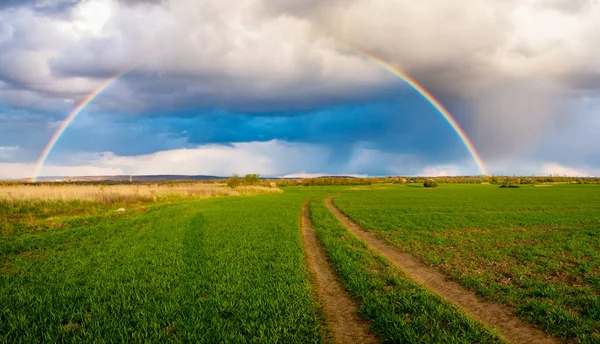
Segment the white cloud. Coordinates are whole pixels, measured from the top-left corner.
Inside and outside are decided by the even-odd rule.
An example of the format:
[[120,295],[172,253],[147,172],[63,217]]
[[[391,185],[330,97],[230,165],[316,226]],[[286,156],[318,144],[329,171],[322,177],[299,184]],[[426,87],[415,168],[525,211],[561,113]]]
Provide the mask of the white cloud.
[[[92,166],[93,165],[71,166],[57,166],[49,165],[44,167],[44,176],[92,176],[115,175],[120,175],[124,174],[123,170],[117,168]],[[31,178],[35,169],[36,165],[32,163],[6,163],[0,162],[0,179],[18,179]]]
[[94,0],[78,3],[66,18],[55,18],[24,8],[14,12],[0,12],[0,46],[3,50],[0,66],[0,79],[6,80],[18,90],[23,89],[36,92],[39,99],[30,99],[28,104],[22,104],[25,99],[9,92],[3,95],[17,106],[41,107],[44,98],[79,99],[94,89],[104,79],[137,61],[137,66],[121,85],[113,85],[100,103],[105,103],[105,109],[112,110],[111,103],[118,102],[119,110],[140,111],[180,108],[184,106],[217,106],[254,108],[308,107],[334,99],[344,99],[364,97],[391,78],[374,64],[343,52],[328,37],[316,35],[312,23],[292,16],[266,17],[262,15],[262,4],[255,0],[242,0],[233,5],[221,1],[173,0],[163,6],[131,6],[108,0]]
[[20,147],[18,146],[0,146],[0,160],[3,159],[7,159],[12,157],[15,153],[19,151]]
[[[208,0],[136,1],[136,7],[129,1],[91,0],[75,3],[67,15],[57,16],[26,7],[0,12],[0,102],[19,108],[67,112],[73,104],[96,87],[105,78],[135,61],[141,61],[137,68],[108,89],[91,107],[106,112],[110,111],[143,113],[207,107],[242,110],[273,110],[325,106],[372,98],[391,83],[392,77],[372,62],[349,51],[354,46],[375,54],[403,68],[434,93],[464,112],[458,116],[485,159],[522,157],[536,153],[548,135],[549,127],[571,114],[569,106],[600,91],[600,2],[584,0],[458,0],[454,1],[372,0],[329,1],[277,0],[240,0],[235,2]],[[386,170],[393,171],[403,170],[406,157],[364,151],[357,154],[346,168],[369,170],[366,166],[374,161],[386,161]],[[589,151],[600,128],[597,123],[590,123],[583,143],[578,129],[561,136],[561,142],[578,141],[574,150]],[[236,163],[219,161],[221,165],[236,169]],[[151,165],[148,170],[165,168]],[[30,1],[38,6],[46,2]],[[411,166],[424,166],[411,161]]]
[[570,176],[577,177],[592,177],[600,175],[600,171],[596,171],[595,173],[590,173],[589,171],[562,165],[557,163],[547,163],[542,166],[542,170],[543,174],[548,175]]
[[3,72],[7,78],[38,91],[59,93],[75,97],[94,88],[100,82],[90,76],[107,76],[134,61],[142,60],[137,75],[141,82],[129,84],[144,101],[166,106],[165,88],[143,86],[150,81],[175,90],[166,96],[211,97],[205,101],[219,104],[235,102],[249,106],[251,100],[266,103],[283,99],[310,99],[321,93],[334,97],[361,86],[381,85],[386,82],[385,74],[372,63],[347,52],[348,47],[357,47],[377,54],[407,70],[428,87],[440,92],[469,97],[475,97],[496,87],[496,83],[516,78],[562,78],[600,72],[595,34],[600,28],[600,5],[587,2],[577,5],[586,11],[573,11],[573,5],[558,1],[544,3],[539,1],[480,1],[458,0],[450,4],[443,0],[416,2],[408,0],[356,0],[323,5],[316,2],[241,0],[234,6],[226,2],[207,0],[173,0],[157,6],[132,6],[108,0],[80,1],[66,18],[47,17],[42,13],[25,9],[0,14],[3,28],[0,33],[3,50]]
[[[117,174],[151,175],[164,174],[193,175],[208,175],[227,176],[235,173],[239,174],[256,173],[266,176],[276,176],[303,170],[308,167],[326,165],[329,153],[318,146],[305,144],[293,144],[277,141],[257,142],[237,143],[230,146],[208,145],[202,146],[192,149],[178,149],[157,152],[153,154],[134,156],[119,156],[112,153],[73,156],[74,166],[62,166],[44,165],[40,176],[106,175]],[[20,178],[31,177],[33,170],[34,164],[3,164],[1,178]],[[82,166],[82,160],[88,164]]]
[[449,164],[451,165],[432,165],[426,166],[420,173],[416,174],[417,176],[440,177],[450,176],[471,175],[478,175],[481,173],[470,169],[465,169],[464,165],[463,167],[457,165]]
[[[337,153],[326,146],[315,144],[292,143],[283,141],[274,140],[266,142],[254,142],[236,143],[229,146],[215,145],[205,145],[190,149],[178,149],[162,151],[151,154],[135,156],[120,156],[110,152],[98,154],[83,154],[73,155],[65,165],[45,164],[39,176],[112,175],[116,174],[153,175],[162,174],[227,176],[235,173],[239,174],[256,173],[266,176],[300,177],[326,175],[340,175],[359,176],[388,174],[393,175],[406,175],[417,174],[422,169],[423,161],[416,156],[390,153],[367,148],[367,143],[360,143],[355,146],[347,160],[340,163],[335,160]],[[24,178],[31,177],[34,170],[34,164],[4,163],[0,165],[0,178]],[[438,166],[437,171],[459,170],[468,172],[473,164],[469,162],[464,167],[452,166]],[[429,166],[425,171],[433,171],[434,167]]]
[[[327,8],[327,16],[318,16],[313,12],[297,11],[298,1],[286,1],[287,6],[282,9],[287,15],[297,15],[315,23],[341,43],[361,48],[401,67],[437,96],[441,96],[457,110],[461,122],[485,158],[524,157],[539,149],[548,132],[548,126],[571,114],[570,104],[583,95],[597,94],[600,89],[600,41],[596,38],[600,28],[600,2],[584,0],[510,0],[506,1],[484,0],[480,1],[460,0],[449,2],[445,0],[416,1],[406,0],[356,0],[347,2],[336,2]],[[573,134],[566,141],[578,138]]]
[[[575,71],[599,71],[595,35],[600,25],[600,6],[595,2],[540,1],[536,0],[483,1],[458,0],[451,3],[441,0],[418,2],[407,0],[361,0],[328,2],[239,0],[234,7],[229,2],[206,0],[172,0],[157,6],[129,6],[124,2],[94,0],[79,2],[66,17],[50,17],[41,12],[24,9],[0,13],[1,24],[0,35],[5,59],[16,54],[24,59],[10,58],[7,64],[30,66],[29,70],[16,69],[18,79],[33,84],[36,78],[45,77],[35,86],[42,89],[53,88],[65,93],[88,90],[94,85],[73,78],[63,79],[47,74],[50,66],[83,73],[115,71],[135,60],[143,59],[142,69],[165,76],[181,76],[213,81],[213,91],[226,83],[229,88],[250,80],[258,90],[273,91],[279,86],[315,81],[328,84],[327,88],[382,81],[377,68],[341,51],[354,46],[376,53],[401,66],[434,88],[464,95],[478,94],[500,77],[564,76]],[[210,92],[202,87],[187,91]]]
[[[342,175],[359,177],[381,175],[451,176],[460,175],[475,175],[479,174],[473,161],[466,161],[462,164],[427,164],[417,156],[384,152],[368,148],[368,143],[356,144],[346,162],[335,163],[335,151],[321,145],[296,143],[274,140],[266,142],[253,142],[237,143],[230,146],[205,145],[190,149],[178,149],[162,151],[151,154],[135,156],[120,156],[110,152],[98,154],[81,154],[73,156],[69,164],[61,165],[45,164],[39,176],[89,176],[112,175],[158,175],[163,174],[228,176],[235,173],[239,174],[258,173],[264,176],[294,178],[330,175]],[[487,166],[495,174],[545,175],[552,174],[575,176],[589,176],[600,175],[600,171],[577,167],[571,167],[555,163],[540,163],[509,161],[498,161]],[[35,164],[16,163],[0,163],[0,179],[15,178],[30,178],[35,168]],[[511,166],[507,173],[506,166]]]

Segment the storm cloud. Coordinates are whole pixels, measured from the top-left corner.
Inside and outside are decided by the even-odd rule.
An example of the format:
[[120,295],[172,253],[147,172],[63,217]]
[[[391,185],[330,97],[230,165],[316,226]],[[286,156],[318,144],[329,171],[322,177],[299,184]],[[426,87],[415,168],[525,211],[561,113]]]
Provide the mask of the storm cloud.
[[[117,155],[142,154],[198,145],[280,140],[297,144],[315,144],[334,150],[347,161],[354,155],[353,144],[359,142],[380,153],[370,155],[386,161],[385,154],[421,155],[423,167],[466,158],[453,134],[438,136],[439,145],[425,145],[436,137],[427,128],[433,110],[414,105],[424,101],[390,73],[356,51],[363,50],[402,68],[440,99],[458,119],[490,166],[523,164],[538,165],[541,173],[546,162],[598,169],[600,162],[592,133],[600,131],[600,123],[594,120],[600,91],[600,2],[593,0],[482,0],[432,1],[386,0],[314,1],[286,0],[195,1],[189,0],[134,0],[40,1],[0,2],[0,117],[0,146],[19,146],[23,150],[20,163],[27,163],[43,141],[18,142],[18,130],[50,134],[57,121],[102,81],[127,67],[132,69],[112,85],[86,110],[107,126],[123,122],[115,117],[127,117],[128,126],[158,123],[147,132],[163,141],[135,152],[121,148],[131,135],[115,130],[103,146],[76,144],[83,139],[85,129],[70,139],[71,147],[85,148],[89,153],[112,152]],[[364,131],[377,120],[367,121],[355,113],[345,117],[343,109],[363,109],[365,117],[385,118],[387,124]],[[226,113],[213,133],[200,129],[218,113]],[[17,113],[21,123],[30,123],[29,128],[15,123]],[[330,140],[316,140],[326,135]]]

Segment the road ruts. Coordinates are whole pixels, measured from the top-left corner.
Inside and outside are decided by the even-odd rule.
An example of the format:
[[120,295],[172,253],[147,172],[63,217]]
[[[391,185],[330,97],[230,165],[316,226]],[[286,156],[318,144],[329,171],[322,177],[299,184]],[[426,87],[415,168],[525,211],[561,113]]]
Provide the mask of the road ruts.
[[312,226],[309,207],[310,200],[303,204],[301,220],[301,228],[307,264],[312,275],[312,287],[322,305],[322,309],[328,326],[331,330],[333,336],[332,340],[336,343],[379,343],[377,339],[369,330],[369,322],[359,317],[357,304],[343,286],[329,262]]
[[511,343],[561,343],[558,339],[550,336],[536,326],[520,319],[508,308],[499,304],[479,299],[475,293],[452,281],[447,280],[445,276],[435,269],[423,264],[411,255],[400,251],[397,247],[389,245],[385,240],[379,238],[373,233],[364,230],[336,207],[332,201],[333,197],[325,199],[326,205],[334,215],[336,215],[348,230],[361,239],[373,250],[391,262],[403,271],[412,279],[434,293],[449,301],[464,311],[468,315],[491,328],[495,328],[504,339]]

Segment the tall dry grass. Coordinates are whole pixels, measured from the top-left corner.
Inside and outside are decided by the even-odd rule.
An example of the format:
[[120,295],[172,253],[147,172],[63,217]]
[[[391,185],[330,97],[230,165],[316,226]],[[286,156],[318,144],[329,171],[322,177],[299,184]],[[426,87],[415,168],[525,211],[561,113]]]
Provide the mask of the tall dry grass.
[[197,197],[201,198],[212,197],[269,193],[278,193],[282,192],[279,188],[262,186],[242,186],[232,189],[222,184],[210,184],[191,183],[185,184],[162,185],[158,184],[135,185],[14,185],[0,186],[0,200],[13,201],[41,200],[46,201],[68,201],[72,200],[93,201],[108,203],[130,203],[150,201],[156,201],[172,197]]

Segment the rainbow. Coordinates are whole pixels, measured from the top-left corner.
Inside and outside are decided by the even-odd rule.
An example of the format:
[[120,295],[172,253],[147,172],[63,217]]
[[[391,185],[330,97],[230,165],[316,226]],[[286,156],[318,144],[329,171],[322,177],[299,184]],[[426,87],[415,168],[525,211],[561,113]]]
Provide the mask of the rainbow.
[[134,65],[122,70],[108,78],[95,88],[94,90],[84,97],[62,122],[46,145],[37,161],[31,181],[31,182],[35,182],[40,173],[43,166],[50,153],[61,136],[78,115],[81,113],[84,108],[117,79],[135,67]]
[[[374,61],[399,77],[424,97],[443,117],[451,126],[460,138],[468,150],[482,175],[488,175],[485,165],[482,159],[469,137],[451,114],[434,96],[415,80],[397,67],[371,54],[358,49],[351,49],[355,52]],[[97,87],[79,102],[63,121],[53,135],[50,140],[44,148],[36,164],[31,182],[35,182],[40,173],[47,158],[61,136],[82,110],[101,93],[117,79],[128,72],[138,64],[137,62],[129,67],[122,70],[105,80]]]
[[359,49],[353,48],[352,50],[357,53],[374,61],[396,75],[418,92],[437,110],[450,125],[460,138],[466,147],[476,164],[479,170],[482,175],[488,175],[486,167],[481,157],[469,137],[456,120],[444,106],[427,90],[420,84],[406,73],[397,67],[369,53],[363,51]]

